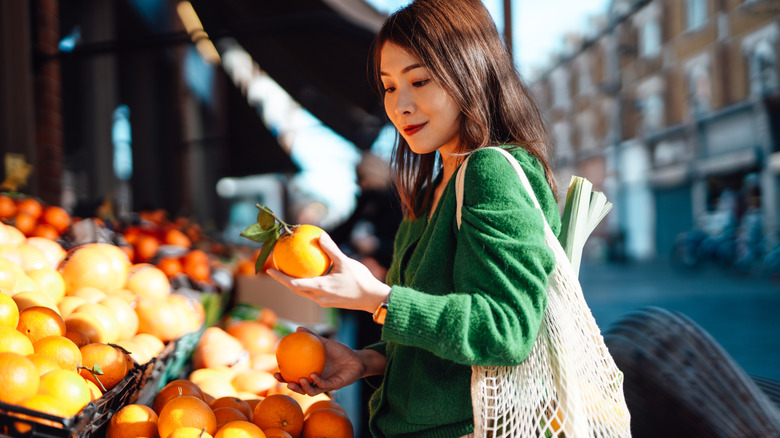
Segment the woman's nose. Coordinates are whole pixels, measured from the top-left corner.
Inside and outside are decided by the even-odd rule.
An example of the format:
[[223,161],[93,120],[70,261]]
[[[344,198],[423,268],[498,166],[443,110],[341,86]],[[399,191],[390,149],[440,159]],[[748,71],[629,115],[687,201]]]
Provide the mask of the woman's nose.
[[408,90],[399,89],[396,93],[396,98],[394,111],[395,111],[397,115],[407,115],[412,113],[414,109],[414,102],[411,94]]

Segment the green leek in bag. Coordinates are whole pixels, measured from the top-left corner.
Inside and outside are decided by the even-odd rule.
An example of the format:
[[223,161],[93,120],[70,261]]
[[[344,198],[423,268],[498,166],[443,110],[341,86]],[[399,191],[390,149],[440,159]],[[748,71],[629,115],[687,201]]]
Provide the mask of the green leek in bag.
[[562,218],[562,227],[559,236],[559,240],[576,274],[579,273],[583,249],[587,239],[601,221],[611,209],[613,205],[602,192],[593,191],[592,183],[582,177],[572,176],[568,190]]

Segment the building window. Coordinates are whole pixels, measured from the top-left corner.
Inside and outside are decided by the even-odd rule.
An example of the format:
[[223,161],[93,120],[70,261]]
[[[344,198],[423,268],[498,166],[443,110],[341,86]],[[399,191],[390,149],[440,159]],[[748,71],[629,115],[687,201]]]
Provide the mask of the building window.
[[656,93],[651,95],[644,100],[643,105],[643,121],[646,132],[653,132],[662,128],[664,119],[664,101],[660,94]]
[[577,86],[579,94],[586,94],[591,91],[592,83],[592,78],[589,60],[586,53],[580,60],[578,67],[579,72],[578,79],[578,84]]
[[570,94],[569,83],[565,69],[557,69],[552,76],[552,81],[553,107],[556,108],[568,108],[570,103]]
[[707,19],[707,0],[686,0],[687,24],[687,29],[692,30],[700,27],[704,25]]
[[751,94],[754,96],[763,96],[771,93],[777,91],[779,87],[778,80],[778,64],[777,55],[772,45],[766,41],[762,41],[756,48],[753,53],[750,61],[751,75]]
[[711,100],[712,92],[711,79],[709,73],[705,65],[696,65],[691,71],[688,78],[689,98],[693,115],[698,116],[707,113],[711,107]]
[[647,57],[655,56],[659,54],[661,47],[661,36],[660,27],[657,20],[650,20],[642,25],[640,47],[641,55]]

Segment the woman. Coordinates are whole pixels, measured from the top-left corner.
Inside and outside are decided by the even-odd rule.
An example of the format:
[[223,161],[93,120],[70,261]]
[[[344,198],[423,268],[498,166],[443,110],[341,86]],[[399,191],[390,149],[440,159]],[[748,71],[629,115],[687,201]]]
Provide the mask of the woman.
[[[268,272],[296,292],[325,306],[371,311],[382,328],[382,342],[364,350],[354,351],[340,343],[324,339],[328,363],[322,375],[287,383],[291,389],[312,395],[342,387],[372,375],[384,376],[370,402],[370,431],[376,436],[459,437],[473,432],[470,380],[472,365],[515,365],[524,360],[533,345],[545,310],[547,277],[554,267],[554,257],[544,241],[543,220],[508,162],[498,151],[481,148],[498,144],[510,150],[526,172],[548,222],[557,234],[560,223],[547,139],[539,113],[527,95],[489,14],[479,0],[417,0],[390,16],[377,35],[374,53],[374,77],[380,86],[387,115],[400,133],[394,154],[394,180],[405,214],[397,234],[393,260],[385,284],[373,278],[365,267],[342,254],[326,234],[319,242],[335,262],[330,274],[312,279],[292,279],[275,270]],[[456,227],[454,173],[469,153],[461,227]]]

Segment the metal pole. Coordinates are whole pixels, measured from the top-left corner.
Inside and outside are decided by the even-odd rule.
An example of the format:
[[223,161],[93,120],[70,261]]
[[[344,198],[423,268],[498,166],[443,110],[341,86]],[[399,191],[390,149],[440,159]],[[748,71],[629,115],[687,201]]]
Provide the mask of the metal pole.
[[503,5],[504,3],[504,38],[506,47],[510,56],[514,61],[514,55],[512,39],[513,39],[512,24],[512,0],[504,0]]

